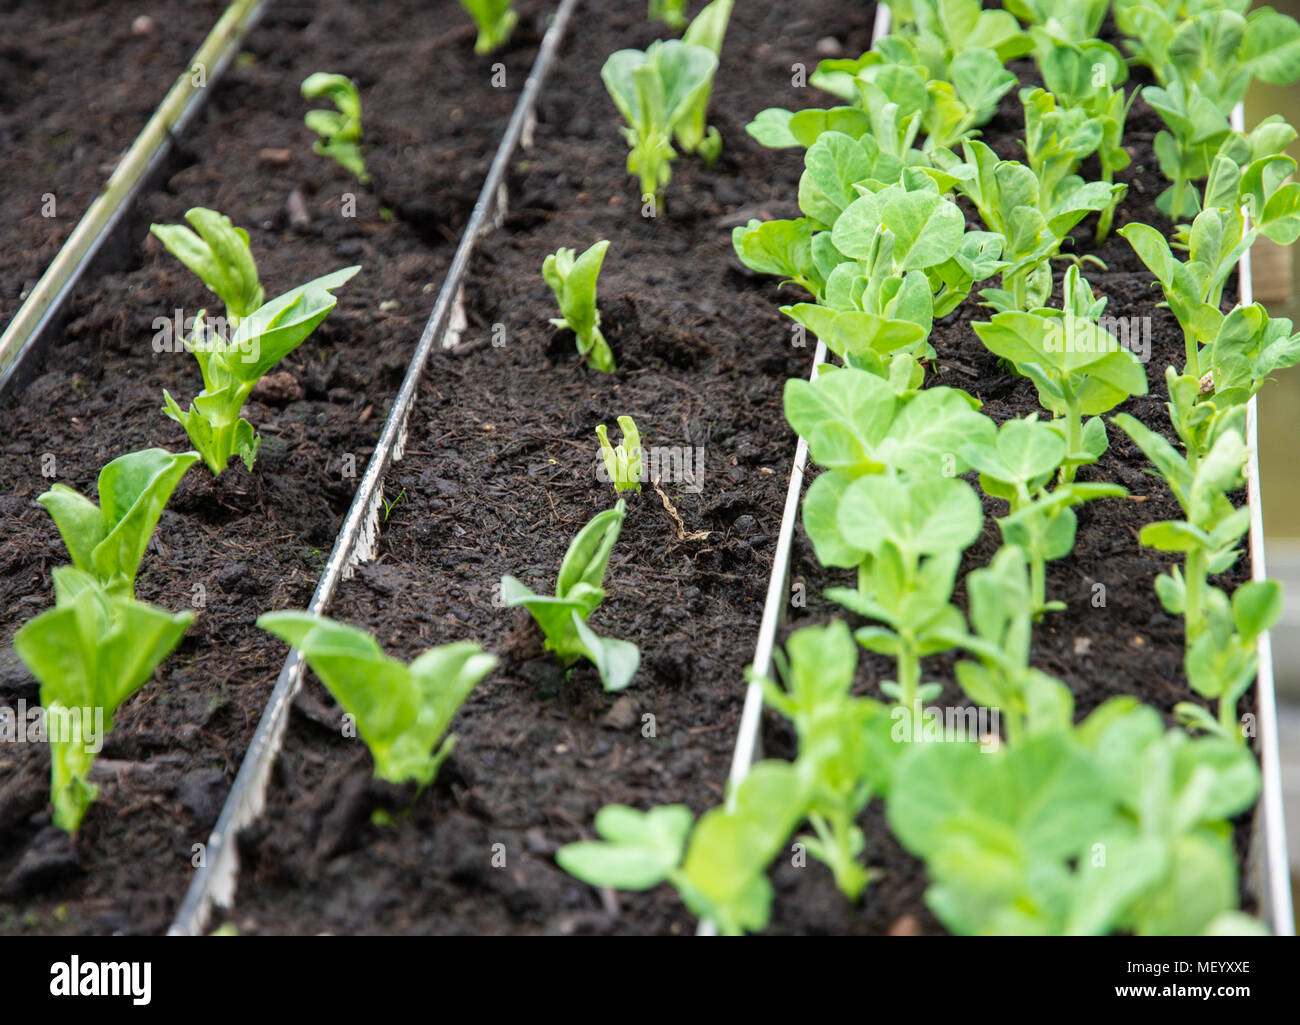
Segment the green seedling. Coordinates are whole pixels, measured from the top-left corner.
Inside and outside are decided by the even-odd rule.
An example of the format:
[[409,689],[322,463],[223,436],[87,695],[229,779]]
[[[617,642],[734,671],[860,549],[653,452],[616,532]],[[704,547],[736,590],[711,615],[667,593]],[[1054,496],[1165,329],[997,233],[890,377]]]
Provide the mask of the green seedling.
[[629,416],[620,416],[617,420],[623,435],[622,442],[615,448],[608,440],[606,425],[602,424],[596,427],[604,464],[609,480],[613,484],[616,495],[621,492],[634,490],[640,493],[643,468],[640,436],[633,418]]
[[53,518],[76,568],[91,575],[110,598],[134,598],[134,582],[147,547],[166,503],[188,468],[200,458],[197,452],[174,454],[158,447],[123,455],[105,465],[98,476],[99,505],[64,484],[55,484],[37,499]]
[[572,541],[560,566],[554,596],[536,594],[512,576],[503,576],[501,583],[501,594],[506,607],[525,607],[545,636],[544,648],[555,654],[566,667],[584,657],[595,666],[606,691],[617,691],[626,688],[632,681],[640,662],[640,653],[631,642],[599,637],[585,622],[607,594],[602,584],[612,550],[618,538],[626,512],[626,502],[620,498],[614,509],[602,512],[589,521]]
[[13,647],[39,683],[47,737],[51,750],[51,793],[54,826],[75,834],[99,790],[89,779],[90,769],[120,705],[151,678],[156,668],[178,644],[194,617],[192,612],[174,613],[132,600],[128,595],[112,595],[100,585],[92,574],[68,565],[53,569],[56,605],[28,622],[14,635]]
[[549,320],[556,328],[572,330],[576,336],[579,354],[596,370],[608,373],[616,369],[613,355],[600,330],[600,317],[596,297],[597,280],[610,242],[602,240],[594,244],[580,256],[575,256],[575,249],[563,248],[546,257],[543,266],[543,278],[555,294],[562,316]]
[[207,339],[201,311],[193,335],[185,344],[199,362],[204,385],[187,412],[164,390],[165,413],[185,428],[190,440],[214,476],[222,472],[232,455],[238,454],[251,471],[260,442],[251,424],[239,415],[254,386],[278,363],[306,339],[337,304],[331,291],[347,282],[361,268],[351,267],[328,274],[292,290],[263,305],[241,323],[228,343],[217,336]]
[[376,778],[397,784],[414,781],[423,788],[433,781],[440,767],[454,747],[455,736],[444,738],[451,721],[474,687],[494,669],[498,660],[471,641],[456,642],[429,649],[408,665],[387,655],[368,632],[321,616],[293,610],[263,614],[256,624],[297,650],[348,715],[353,716],[357,731],[372,752]]
[[335,105],[336,111],[312,110],[306,113],[305,125],[320,137],[313,145],[314,152],[335,161],[355,176],[363,186],[371,182],[361,150],[362,132],[362,112],[360,96],[354,83],[344,75],[317,72],[305,79],[301,87],[302,96],[309,100],[327,99]]
[[474,51],[480,55],[493,53],[507,43],[518,21],[518,16],[514,9],[513,0],[460,0],[462,6],[472,17],[478,30]]

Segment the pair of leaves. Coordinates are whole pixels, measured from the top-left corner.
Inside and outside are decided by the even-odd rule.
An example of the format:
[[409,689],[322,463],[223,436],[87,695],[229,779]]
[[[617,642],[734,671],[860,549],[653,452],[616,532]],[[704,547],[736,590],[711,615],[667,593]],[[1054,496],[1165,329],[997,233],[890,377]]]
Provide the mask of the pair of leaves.
[[626,514],[626,503],[621,498],[614,508],[594,516],[573,539],[561,564],[554,595],[538,595],[512,576],[503,576],[501,583],[502,599],[507,607],[526,607],[545,636],[545,647],[567,665],[584,656],[595,665],[606,691],[625,689],[632,681],[641,659],[636,645],[624,641],[599,637],[586,623],[586,619],[604,599],[603,579]]
[[194,451],[176,455],[158,447],[123,455],[104,466],[98,477],[99,506],[67,485],[56,484],[38,498],[54,520],[76,568],[92,575],[110,597],[133,598],[133,584],[145,551],[167,501],[187,469],[200,458]]
[[575,256],[575,250],[563,247],[544,259],[543,277],[554,293],[562,314],[561,318],[551,318],[550,322],[557,328],[568,328],[575,333],[580,355],[595,369],[606,373],[616,370],[613,355],[599,327],[600,317],[596,297],[597,282],[609,242],[601,239],[579,256]]
[[443,738],[452,719],[475,686],[495,668],[498,659],[472,642],[457,642],[429,649],[408,665],[386,655],[372,636],[366,631],[324,617],[298,611],[284,611],[261,615],[256,625],[296,648],[347,714],[354,718],[358,732],[373,754],[376,778],[399,784],[412,780],[423,786],[429,784],[454,746],[454,737]]
[[262,305],[264,296],[246,230],[234,226],[230,218],[210,209],[195,207],[186,212],[185,217],[195,230],[179,225],[152,224],[150,230],[163,244],[165,248],[200,279],[225,305],[229,324],[232,328]]
[[628,172],[638,176],[642,196],[658,197],[671,178],[671,160],[676,156],[671,139],[678,126],[702,102],[706,104],[719,58],[707,47],[670,40],[653,42],[645,51],[630,49],[616,51],[606,61],[601,70],[602,80],[627,124],[623,131],[631,149],[628,160]]

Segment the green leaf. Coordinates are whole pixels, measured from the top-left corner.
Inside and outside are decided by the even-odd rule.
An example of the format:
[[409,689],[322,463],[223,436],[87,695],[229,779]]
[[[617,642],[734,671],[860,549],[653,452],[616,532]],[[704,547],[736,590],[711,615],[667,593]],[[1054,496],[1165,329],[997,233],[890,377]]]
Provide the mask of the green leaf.
[[561,868],[590,885],[628,890],[646,890],[666,880],[681,861],[693,821],[690,809],[681,804],[656,808],[644,813],[623,805],[608,805],[597,813],[594,827],[604,842],[584,842],[567,844],[556,851],[556,860]]
[[98,478],[100,507],[70,488],[58,483],[38,498],[55,521],[76,567],[94,575],[112,595],[133,597],[133,586],[141,561],[163,509],[182,476],[199,457],[194,451],[175,455],[161,448],[150,448],[122,456],[105,465]]
[[459,642],[428,650],[408,666],[385,655],[370,633],[324,617],[296,611],[262,614],[256,625],[295,647],[346,712],[354,717],[358,732],[373,754],[376,777],[398,784],[412,779],[424,786],[431,782],[450,748],[450,740],[438,748],[457,710],[472,690],[497,665],[497,659],[472,642]]
[[91,738],[86,729],[93,724],[84,717],[102,712],[104,733],[112,729],[115,710],[150,679],[158,665],[176,647],[193,619],[193,612],[173,613],[123,597],[111,596],[88,574],[71,567],[55,568],[56,606],[28,621],[13,637],[14,649],[40,684],[41,703],[49,717],[59,709],[78,712],[83,726],[80,735],[48,735],[51,747],[51,793],[56,827],[75,833],[98,790],[87,778],[103,736]]

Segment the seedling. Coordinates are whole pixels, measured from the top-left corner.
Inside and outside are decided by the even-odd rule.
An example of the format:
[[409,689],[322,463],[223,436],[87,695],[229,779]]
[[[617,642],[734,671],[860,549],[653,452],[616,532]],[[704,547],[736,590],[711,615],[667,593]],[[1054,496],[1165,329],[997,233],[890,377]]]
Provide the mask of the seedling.
[[150,679],[158,665],[176,647],[193,619],[193,612],[174,613],[132,600],[128,595],[112,595],[98,584],[94,576],[75,567],[63,566],[53,569],[56,605],[28,622],[14,635],[13,647],[39,683],[51,753],[51,795],[54,825],[67,832],[76,833],[99,788],[89,781],[89,772],[118,707]]
[[604,64],[601,75],[607,89],[627,124],[622,131],[631,149],[627,163],[628,172],[638,177],[641,195],[657,201],[671,178],[671,161],[677,155],[671,143],[675,132],[696,111],[701,103],[707,103],[718,61],[717,56],[707,47],[670,40],[653,42],[646,51],[627,49],[614,52]]
[[609,442],[605,425],[598,425],[596,429],[608,478],[613,484],[616,495],[624,491],[641,491],[642,453],[639,433],[632,416],[619,416],[618,421],[623,436],[622,441],[616,448]]
[[999,550],[988,567],[971,571],[966,578],[972,633],[954,633],[953,643],[975,655],[979,662],[959,662],[956,666],[957,679],[968,698],[980,705],[998,710],[1008,744],[1019,744],[1024,738],[1041,733],[1070,728],[1074,700],[1066,685],[1029,665],[1035,597],[1025,550],[1010,543]]
[[847,626],[839,620],[825,627],[807,627],[794,633],[786,644],[787,658],[777,649],[772,652],[785,688],[766,678],[762,680],[766,702],[794,723],[800,748],[796,766],[811,783],[807,817],[816,835],[798,837],[810,854],[831,868],[840,891],[851,901],[856,901],[873,875],[858,862],[866,842],[856,820],[873,795],[885,790],[894,748],[891,738],[893,719],[885,706],[871,699],[851,695],[857,661],[856,648]]
[[[1039,62],[1045,84],[1063,107],[1081,109],[1091,118],[1101,122],[1102,133],[1097,152],[1103,182],[1113,184],[1115,173],[1129,166],[1130,158],[1122,143],[1128,114],[1139,92],[1135,89],[1126,96],[1121,87],[1128,75],[1127,65],[1117,51],[1108,44],[1095,40],[1076,45],[1069,43],[1068,39],[1085,37],[1067,35],[1066,42],[1051,38],[1040,54]],[[1095,239],[1098,245],[1107,237],[1118,201],[1116,195],[1099,216]],[[1104,13],[1106,4],[1102,3],[1098,8]]]
[[293,610],[263,614],[256,625],[296,648],[347,714],[353,716],[358,732],[373,754],[376,778],[398,784],[414,780],[420,787],[428,786],[455,745],[455,736],[443,739],[454,716],[475,686],[493,670],[498,660],[471,641],[456,642],[429,649],[408,665],[387,655],[368,632],[321,616]]
[[[706,126],[707,111],[712,85],[711,76],[708,87],[694,97],[675,127],[674,134],[677,145],[683,152],[699,154],[710,168],[720,155],[723,142],[716,127]],[[682,38],[683,43],[694,46],[703,46],[719,59],[734,0],[713,0],[694,17]]]
[[355,176],[362,185],[368,185],[370,180],[361,151],[362,129],[362,112],[360,96],[354,83],[344,75],[316,72],[302,82],[301,93],[308,100],[327,99],[335,105],[336,111],[312,110],[305,115],[305,125],[320,137],[313,145],[314,152],[334,160]]
[[234,226],[229,217],[209,209],[195,206],[186,212],[185,217],[196,230],[180,225],[152,224],[150,230],[168,250],[225,303],[227,323],[232,329],[262,305],[264,296],[246,230]]
[[1215,737],[1192,740],[1177,730],[1165,734],[1158,712],[1125,697],[1104,703],[1076,729],[1051,730],[989,753],[970,743],[913,744],[896,765],[886,807],[889,825],[904,847],[925,860],[930,883],[925,902],[950,931],[961,934],[1097,935],[1119,930],[1146,935],[1188,935],[1257,928],[1236,916],[1237,879],[1229,819],[1251,805],[1259,790],[1259,773],[1247,749]]
[[1107,300],[1096,298],[1076,266],[1071,266],[1063,281],[1062,310],[1045,308],[1027,312],[999,312],[991,322],[976,322],[973,326],[984,345],[996,355],[1013,363],[1019,372],[1034,382],[1041,406],[1058,416],[1067,447],[1060,478],[1063,484],[1073,483],[1077,466],[1096,462],[1107,446],[1104,426],[1098,418],[1085,423],[1083,418],[1110,411],[1127,397],[1147,394],[1146,371],[1139,359],[1098,322]]
[[38,499],[54,520],[76,568],[91,575],[109,598],[134,598],[133,584],[146,548],[169,497],[189,467],[200,458],[196,451],[176,455],[158,447],[123,455],[105,465],[97,478],[100,506],[68,486],[56,483]]
[[609,242],[601,239],[575,259],[575,250],[563,247],[546,257],[543,266],[543,278],[555,294],[562,316],[549,321],[555,328],[572,330],[576,336],[579,354],[596,370],[609,373],[616,369],[613,355],[600,330],[600,317],[596,297],[597,281]]
[[474,49],[476,54],[485,55],[494,52],[506,43],[517,23],[518,17],[514,9],[513,0],[460,0],[462,7],[471,15],[478,29],[478,33]]
[[626,502],[620,498],[614,509],[602,512],[589,521],[572,541],[560,566],[554,596],[536,594],[511,575],[503,576],[501,583],[501,594],[506,607],[526,607],[545,636],[544,648],[555,654],[566,668],[581,658],[589,660],[596,668],[606,691],[617,691],[626,688],[632,681],[640,662],[640,654],[634,643],[600,637],[586,624],[586,619],[600,605],[606,594],[602,584],[612,550],[618,538],[626,512]]
[[[921,658],[948,650],[963,626],[961,612],[950,602],[962,552],[978,537],[983,521],[978,497],[970,485],[957,478],[940,477],[908,479],[867,475],[844,487],[835,510],[836,526],[844,543],[865,554],[859,564],[858,589],[830,588],[826,595],[861,615],[886,625],[857,629],[855,639],[868,650],[895,658],[896,680],[882,682],[881,690],[919,718],[922,702],[934,699],[942,688],[938,683],[921,684]],[[810,492],[804,508],[805,526],[820,509]]]
[[1245,582],[1233,594],[1227,609],[1220,600],[1210,604],[1205,631],[1186,653],[1184,663],[1189,683],[1199,695],[1218,702],[1218,720],[1192,701],[1175,705],[1174,711],[1188,726],[1203,729],[1238,742],[1244,742],[1245,733],[1237,723],[1237,704],[1256,678],[1258,666],[1258,638],[1276,624],[1282,614],[1282,588],[1275,580]]
[[978,141],[963,142],[964,164],[951,153],[935,152],[936,164],[954,177],[956,190],[973,202],[986,227],[1004,237],[1002,289],[985,289],[980,295],[998,312],[1035,309],[1046,305],[1052,286],[1051,259],[1056,256],[1069,232],[1090,212],[1104,210],[1123,194],[1125,186],[1098,182],[1083,182],[1072,176],[1057,185],[1055,198],[1043,196],[1033,170],[1014,161],[1001,161],[989,147]]
[[1201,639],[1212,620],[1229,618],[1227,595],[1208,584],[1208,576],[1223,572],[1234,564],[1240,552],[1235,546],[1249,528],[1250,507],[1235,508],[1227,496],[1242,486],[1247,453],[1243,436],[1235,430],[1224,431],[1195,469],[1163,438],[1132,417],[1122,413],[1113,418],[1154,465],[1182,508],[1185,518],[1146,524],[1139,536],[1141,543],[1162,551],[1184,553],[1184,565],[1158,577],[1154,586],[1167,612],[1185,617],[1186,646],[1190,652]]
[[194,336],[185,343],[199,363],[205,385],[186,412],[166,390],[164,412],[183,426],[197,451],[213,474],[220,475],[232,455],[238,453],[251,471],[260,442],[251,424],[240,416],[243,405],[259,380],[307,338],[337,303],[330,291],[344,284],[361,268],[349,267],[306,283],[259,307],[256,312],[241,322],[229,344],[218,337],[205,340],[202,313],[198,315]]
[[[1049,486],[1066,463],[1067,443],[1061,432],[1050,425],[1039,423],[1035,414],[1024,420],[1012,420],[1002,424],[995,443],[974,440],[961,447],[962,458],[980,473],[980,485],[987,495],[1009,502],[1009,514],[998,521],[1005,543],[1020,547],[1029,560],[1030,584],[1026,609],[1036,620],[1049,611],[1059,611],[1067,607],[1060,601],[1047,601],[1045,590],[1045,563],[1068,555],[1074,546],[1077,519],[1072,507],[1103,497],[1124,497],[1126,489],[1109,483],[1064,483],[1049,491]],[[1084,446],[1090,454],[1105,450],[1104,426],[1099,418],[1088,423],[1101,437]]]
[[789,763],[765,760],[753,766],[748,775],[730,791],[726,805],[707,811],[692,828],[692,812],[684,805],[663,806],[644,813],[623,805],[608,805],[596,815],[595,828],[602,840],[567,844],[555,854],[561,868],[590,885],[636,891],[650,889],[663,882],[671,882],[692,914],[713,921],[724,936],[761,931],[768,923],[773,892],[765,872],[805,813],[808,803],[808,785],[802,773]]

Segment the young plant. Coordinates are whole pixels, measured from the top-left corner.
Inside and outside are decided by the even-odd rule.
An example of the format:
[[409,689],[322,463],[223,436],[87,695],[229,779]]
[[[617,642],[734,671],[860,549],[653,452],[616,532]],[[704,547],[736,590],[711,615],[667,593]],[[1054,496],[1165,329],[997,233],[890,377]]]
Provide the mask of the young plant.
[[494,669],[498,659],[467,640],[428,649],[408,665],[386,655],[370,633],[325,617],[290,610],[264,614],[257,619],[257,626],[296,648],[347,714],[351,715],[374,760],[376,778],[397,784],[414,780],[421,788],[431,783],[456,742],[454,735],[443,739],[454,716],[476,685]]
[[244,403],[260,379],[307,338],[337,303],[330,291],[344,284],[361,268],[351,267],[328,274],[298,287],[259,307],[252,315],[242,321],[229,343],[216,336],[207,339],[201,312],[192,337],[185,342],[198,361],[205,385],[186,412],[166,390],[164,412],[183,426],[195,448],[215,477],[222,472],[231,456],[238,453],[251,471],[260,441],[251,424],[240,416]]
[[608,805],[596,815],[595,830],[602,839],[568,844],[558,850],[555,861],[566,871],[592,886],[641,891],[669,882],[693,914],[712,921],[725,936],[764,930],[769,920],[773,891],[765,873],[769,864],[782,849],[808,807],[808,782],[796,766],[780,761],[765,761],[755,764],[745,778],[731,788],[725,805],[706,812],[692,827],[692,813],[684,804],[661,807],[644,813],[623,805]]
[[1115,4],[1116,24],[1130,38],[1127,45],[1136,60],[1149,66],[1162,86],[1178,81],[1193,87],[1225,114],[1243,99],[1252,78],[1276,85],[1288,85],[1300,78],[1300,26],[1290,17],[1265,6],[1247,14],[1248,1],[1178,3],[1167,0],[1121,0]]
[[302,96],[309,100],[327,99],[335,105],[336,111],[310,110],[305,117],[306,127],[321,137],[313,144],[314,153],[334,160],[356,177],[362,185],[368,185],[370,180],[361,151],[362,129],[362,112],[360,96],[354,83],[344,75],[316,72],[306,78],[301,87]]
[[707,47],[669,40],[653,42],[646,51],[631,49],[616,51],[606,60],[601,72],[602,80],[627,124],[622,131],[631,149],[627,163],[628,173],[637,175],[643,202],[657,202],[671,178],[671,161],[676,155],[672,142],[673,135],[702,102],[706,104],[718,62],[717,56]]
[[1207,582],[1210,575],[1224,572],[1234,564],[1239,554],[1236,544],[1249,528],[1249,507],[1235,508],[1227,496],[1242,486],[1247,452],[1243,436],[1235,430],[1225,431],[1195,468],[1174,449],[1173,445],[1132,417],[1121,413],[1112,419],[1147,456],[1182,508],[1185,519],[1146,524],[1139,536],[1141,543],[1161,551],[1183,553],[1184,564],[1181,572],[1176,568],[1158,577],[1155,586],[1163,606],[1170,614],[1184,616],[1186,648],[1192,651],[1215,619],[1225,620],[1231,617],[1227,595]]
[[[1123,142],[1127,116],[1139,92],[1133,89],[1127,96],[1121,87],[1127,78],[1128,70],[1123,58],[1108,44],[1093,39],[1078,45],[1053,39],[1040,55],[1039,63],[1045,85],[1063,107],[1081,109],[1091,118],[1101,122],[1102,134],[1097,153],[1103,183],[1112,184],[1117,172],[1129,166],[1130,158]],[[1117,195],[1100,214],[1095,239],[1099,245],[1108,235],[1118,201]]]
[[614,509],[602,512],[589,521],[573,539],[560,566],[554,596],[536,594],[511,575],[503,576],[501,583],[501,594],[506,607],[525,607],[545,636],[544,648],[555,654],[566,667],[584,657],[595,666],[606,691],[621,691],[631,683],[640,662],[640,654],[634,643],[600,637],[586,624],[586,619],[602,602],[607,592],[601,587],[612,550],[618,538],[626,512],[626,502],[620,498]]
[[1023,89],[1020,94],[1025,122],[1025,140],[1026,162],[1037,178],[1040,208],[1054,208],[1083,182],[1075,173],[1084,159],[1096,152],[1102,141],[1104,130],[1103,122],[1080,107],[1058,107],[1056,97],[1042,89]]
[[1218,720],[1194,702],[1180,702],[1173,710],[1187,726],[1209,731],[1241,743],[1245,742],[1246,732],[1238,726],[1237,703],[1255,680],[1258,667],[1258,638],[1276,624],[1282,613],[1282,588],[1275,580],[1245,582],[1233,593],[1227,609],[1221,601],[1211,604],[1205,632],[1186,653],[1184,664],[1190,687],[1205,698],[1218,701]]
[[796,765],[810,782],[807,817],[816,835],[799,837],[809,854],[826,864],[833,872],[839,890],[851,901],[856,901],[873,875],[858,862],[866,842],[856,820],[873,795],[885,791],[895,746],[891,737],[894,719],[886,707],[872,699],[851,696],[858,655],[848,628],[841,620],[824,627],[807,627],[794,633],[786,643],[786,657],[777,649],[772,653],[785,688],[766,678],[762,680],[766,701],[794,724],[800,748]]
[[132,599],[134,582],[145,551],[167,501],[188,468],[200,458],[197,452],[174,454],[160,448],[150,448],[116,458],[103,467],[97,480],[100,506],[67,485],[55,484],[37,499],[54,519],[75,567],[93,577],[108,597]]
[[476,54],[483,55],[489,54],[497,50],[507,42],[518,20],[513,4],[513,0],[460,0],[462,7],[471,15],[478,29],[478,33],[474,49]]
[[54,568],[55,607],[31,619],[14,636],[13,647],[39,683],[51,751],[51,794],[54,825],[74,834],[99,791],[89,780],[90,768],[120,705],[150,679],[159,663],[176,647],[194,617],[192,612],[171,613],[123,596],[110,595],[91,574],[74,567],[64,566]]
[[1117,931],[1148,935],[1190,935],[1259,928],[1235,913],[1238,891],[1230,819],[1252,805],[1259,790],[1259,772],[1248,749],[1215,736],[1192,740],[1180,731],[1165,732],[1158,712],[1128,697],[1105,702],[1075,729],[1052,729],[991,752],[971,743],[913,744],[896,763],[888,795],[887,820],[903,846],[925,860],[930,883],[925,902],[951,932],[968,935],[1099,935]]
[[618,423],[623,434],[622,442],[615,448],[608,440],[606,425],[602,424],[595,427],[609,481],[613,483],[616,495],[621,492],[634,490],[639,493],[641,489],[642,461],[642,451],[639,433],[632,416],[618,416]]
[[[708,87],[694,96],[689,106],[675,126],[674,135],[678,147],[684,152],[699,154],[710,168],[720,155],[723,142],[716,127],[706,126],[707,111],[712,85],[711,77]],[[734,0],[712,0],[692,21],[682,38],[684,44],[705,47],[719,59]]]
[[[1161,284],[1165,299],[1183,330],[1185,363],[1181,374],[1198,378],[1205,372],[1201,365],[1201,346],[1211,344],[1225,324],[1220,308],[1225,283],[1242,256],[1261,234],[1284,246],[1300,238],[1300,183],[1282,182],[1295,168],[1295,161],[1282,155],[1251,160],[1243,173],[1239,164],[1224,157],[1217,158],[1207,188],[1207,208],[1197,215],[1186,235],[1187,261],[1176,258],[1163,234],[1151,226],[1131,223],[1119,232]],[[1244,204],[1252,210],[1252,220],[1248,228],[1239,208]],[[1289,125],[1281,124],[1286,130],[1281,137],[1295,136]]]
[[1067,447],[1061,474],[1062,484],[1072,484],[1078,466],[1096,462],[1108,445],[1104,426],[1098,418],[1085,423],[1084,417],[1108,412],[1130,396],[1147,394],[1146,372],[1141,360],[1098,322],[1107,300],[1097,299],[1075,265],[1069,268],[1063,281],[1062,310],[1044,308],[1028,312],[999,312],[991,322],[976,322],[973,326],[982,343],[994,354],[1013,363],[1017,371],[1033,381],[1041,405],[1057,417]]
[[225,304],[227,323],[232,329],[262,305],[264,296],[246,230],[234,226],[229,217],[209,209],[196,207],[186,211],[185,217],[195,230],[179,225],[152,224],[150,230],[162,243],[166,249],[196,275]]
[[987,228],[1003,236],[1002,290],[986,289],[980,293],[987,303],[1000,313],[1044,307],[1052,288],[1051,259],[1056,256],[1069,232],[1090,212],[1103,210],[1124,193],[1124,185],[1082,181],[1070,176],[1057,187],[1054,201],[1040,193],[1038,178],[1029,167],[1014,161],[999,160],[993,150],[977,140],[963,143],[964,163],[950,153],[935,152],[936,164],[956,179],[955,189],[973,203]]
[[1250,749],[1239,741],[1215,735],[1193,739],[1181,730],[1166,730],[1160,713],[1129,698],[1114,698],[1100,706],[1075,730],[1075,739],[1101,771],[1117,803],[1127,847],[1104,847],[1112,887],[1121,891],[1117,881],[1137,871],[1147,880],[1113,919],[1114,927],[1135,935],[1184,935],[1259,932],[1259,923],[1237,913],[1239,896],[1236,853],[1230,821],[1255,803],[1260,789],[1260,772]]
[[594,244],[580,256],[575,257],[575,250],[563,247],[546,257],[543,266],[543,278],[555,294],[562,316],[549,321],[555,328],[572,330],[576,336],[579,354],[596,370],[609,373],[616,369],[613,355],[600,330],[600,316],[596,299],[597,280],[610,242],[602,240]]
[[1215,155],[1231,133],[1228,116],[1192,82],[1176,79],[1163,86],[1149,86],[1142,90],[1143,100],[1159,114],[1167,127],[1155,137],[1154,150],[1162,172],[1172,184],[1156,199],[1157,208],[1175,222],[1194,217],[1201,208],[1201,201],[1194,183],[1208,174]]
[[[962,458],[980,473],[980,486],[988,496],[1008,501],[1010,513],[998,521],[1006,545],[1020,547],[1029,560],[1030,578],[1029,599],[1026,609],[1036,620],[1049,611],[1065,610],[1065,603],[1045,599],[1045,563],[1067,556],[1074,547],[1077,519],[1072,507],[1103,497],[1124,497],[1127,490],[1111,483],[1063,483],[1049,490],[1067,458],[1067,442],[1060,431],[1037,421],[1036,414],[1024,420],[1009,420],[1001,426],[995,443],[974,440],[961,447]],[[1092,443],[1089,453],[1105,451],[1104,426],[1099,418],[1091,422],[1102,437]]]
[[[867,475],[845,486],[835,509],[835,526],[840,542],[860,553],[857,589],[830,588],[827,596],[861,615],[886,625],[858,629],[854,638],[868,650],[895,658],[896,680],[883,682],[880,689],[916,718],[920,716],[922,703],[933,699],[941,690],[940,683],[921,684],[921,658],[951,649],[954,635],[963,629],[962,613],[950,602],[963,551],[978,538],[983,518],[978,497],[969,484],[957,478],[941,477],[899,479],[891,476]],[[804,505],[805,525],[822,513],[824,495],[814,502],[811,491]]]
[[966,695],[977,704],[998,710],[1009,744],[1014,745],[1031,736],[1056,730],[1069,730],[1072,721],[1073,697],[1066,685],[1029,665],[1035,597],[1025,550],[1010,543],[999,550],[988,567],[971,571],[966,578],[972,633],[961,631],[953,635],[954,644],[976,656],[978,662],[960,661],[955,668],[957,679]]

